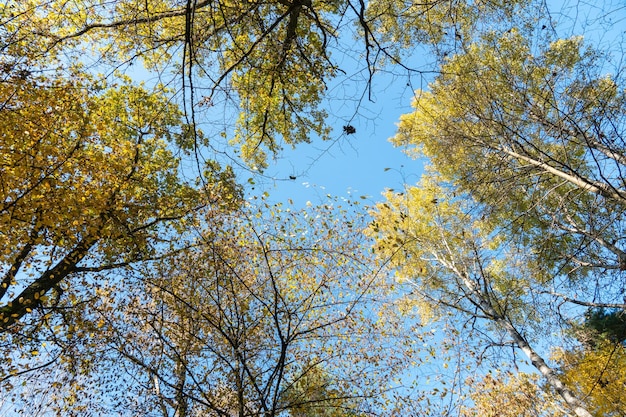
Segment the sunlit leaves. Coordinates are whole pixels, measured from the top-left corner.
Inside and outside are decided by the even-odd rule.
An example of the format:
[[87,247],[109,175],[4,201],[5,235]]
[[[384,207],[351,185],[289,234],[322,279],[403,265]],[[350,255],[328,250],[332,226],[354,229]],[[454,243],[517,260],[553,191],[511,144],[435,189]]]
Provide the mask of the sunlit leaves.
[[480,381],[467,381],[471,388],[470,397],[474,406],[462,406],[461,416],[510,417],[555,417],[567,415],[559,406],[553,394],[542,389],[538,375],[522,373],[515,375],[510,372],[487,373]]
[[459,49],[474,38],[478,27],[483,30],[487,27],[494,27],[499,23],[506,24],[514,16],[520,5],[525,5],[530,2],[524,0],[508,1],[489,1],[469,2],[449,0],[430,0],[419,2],[413,2],[401,0],[391,1],[373,1],[368,3],[366,17],[382,36],[381,40],[387,44],[392,51],[401,56],[406,48],[412,48],[416,44],[426,44],[433,47],[436,51],[444,56],[453,51]]
[[623,344],[604,339],[598,341],[597,345],[592,349],[570,351],[560,350],[555,353],[555,357],[562,366],[564,379],[574,387],[588,400],[595,415],[600,416],[620,416],[626,411],[626,403],[623,397],[624,384],[626,383],[626,373],[624,369],[626,362],[626,351]]
[[619,80],[601,73],[596,65],[598,54],[585,46],[580,37],[535,43],[520,30],[514,29],[504,33],[496,32],[469,46],[465,52],[449,59],[442,68],[443,72],[430,87],[429,91],[417,91],[414,103],[415,111],[402,117],[398,133],[392,140],[396,145],[405,146],[410,154],[427,156],[435,170],[485,207],[494,220],[509,224],[513,233],[523,242],[532,242],[538,261],[548,268],[567,269],[572,279],[589,274],[588,265],[603,265],[613,270],[619,264],[620,250],[606,243],[616,239],[624,206],[623,190],[623,97],[616,87]]
[[238,102],[240,117],[230,142],[241,146],[241,155],[249,164],[261,169],[266,166],[267,160],[285,146],[310,141],[313,135],[328,140],[330,129],[325,121],[326,113],[318,107],[326,91],[326,83],[335,76],[336,68],[330,61],[329,43],[337,35],[333,21],[346,6],[336,2],[312,3],[304,1],[264,3],[220,1],[183,2],[154,0],[146,1],[129,0],[112,2],[82,0],[73,2],[60,1],[42,2],[36,1],[10,2],[6,5],[7,17],[3,24],[7,39],[3,49],[17,60],[29,59],[31,65],[59,67],[68,56],[78,61],[88,55],[85,66],[95,64],[115,68],[141,60],[150,71],[175,71],[203,88],[190,108],[202,104],[210,107],[216,103],[234,99]]
[[173,225],[183,218],[190,217],[195,209],[206,203],[201,193],[179,179],[178,160],[168,147],[180,124],[180,111],[159,93],[126,83],[117,87],[108,87],[103,83],[95,83],[86,74],[75,72],[73,79],[35,77],[22,79],[9,71],[6,81],[0,84],[3,106],[0,115],[0,123],[4,126],[0,148],[2,177],[1,184],[0,231],[6,250],[1,254],[4,267],[1,294],[3,298],[3,326],[8,326],[38,306],[47,304],[50,291],[55,287],[59,297],[63,291],[57,286],[78,269],[78,264],[90,254],[91,268],[149,257],[166,248],[164,236],[156,237],[168,223]]
[[[505,232],[481,215],[471,203],[464,200],[449,188],[436,182],[437,176],[424,178],[418,186],[409,187],[401,194],[386,192],[387,201],[378,205],[368,232],[377,239],[375,250],[381,258],[389,259],[397,274],[397,279],[415,288],[410,297],[419,306],[423,320],[441,316],[450,307],[471,313],[477,306],[482,312],[477,315],[507,314],[513,321],[518,314],[527,319],[532,317],[521,302],[531,282],[541,277],[528,257],[506,237]],[[484,311],[483,301],[487,301],[492,311]]]

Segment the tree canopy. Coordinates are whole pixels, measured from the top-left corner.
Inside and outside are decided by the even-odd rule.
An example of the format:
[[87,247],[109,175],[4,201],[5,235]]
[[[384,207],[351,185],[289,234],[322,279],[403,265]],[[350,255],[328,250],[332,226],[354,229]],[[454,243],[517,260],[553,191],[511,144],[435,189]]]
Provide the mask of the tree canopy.
[[[452,415],[623,416],[626,262],[623,231],[626,206],[625,93],[620,5],[553,4],[537,0],[489,1],[215,0],[9,0],[0,5],[0,348],[5,359],[0,365],[0,411],[58,415],[215,416],[294,416]],[[355,114],[385,76],[412,89],[418,79],[411,112],[401,116],[392,143],[427,165],[418,183],[384,191],[383,201],[368,207],[346,198],[326,196],[320,204],[269,203],[269,195],[252,187],[283,149],[311,142],[351,139],[356,127],[331,110],[337,100]]]
[[[486,33],[443,64],[441,72],[425,91],[417,91],[413,106],[415,111],[402,117],[394,143],[415,156],[427,156],[430,170],[422,182],[402,193],[387,192],[387,202],[378,206],[371,232],[379,241],[377,249],[383,258],[390,256],[399,276],[416,288],[415,302],[423,309],[423,318],[451,309],[486,326],[483,343],[511,345],[523,351],[531,363],[577,415],[591,415],[581,399],[559,378],[557,365],[548,365],[549,350],[541,356],[533,344],[546,343],[545,333],[551,323],[563,325],[581,315],[581,306],[625,309],[624,294],[622,235],[624,206],[624,149],[623,128],[624,102],[621,73],[607,74],[600,62],[602,52],[583,42],[583,37],[555,38],[551,34],[537,35],[538,28],[518,27]],[[568,344],[568,338],[555,339],[549,342]]]

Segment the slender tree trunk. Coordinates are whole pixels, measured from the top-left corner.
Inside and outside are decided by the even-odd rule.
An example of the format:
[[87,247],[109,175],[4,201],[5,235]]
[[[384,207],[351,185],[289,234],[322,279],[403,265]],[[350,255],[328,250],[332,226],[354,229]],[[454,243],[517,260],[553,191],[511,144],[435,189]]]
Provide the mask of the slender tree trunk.
[[188,404],[187,399],[184,393],[186,378],[187,371],[184,363],[183,362],[184,358],[179,358],[179,362],[176,367],[177,377],[178,381],[176,387],[175,403],[176,407],[174,417],[187,417],[187,412]]
[[504,319],[498,319],[497,322],[504,327],[514,340],[516,344],[524,353],[529,359],[534,367],[545,377],[548,382],[566,402],[578,417],[593,417],[591,413],[585,408],[581,402],[563,383],[558,377],[555,372],[533,348],[529,344],[526,340],[511,323]]
[[468,275],[454,265],[454,263],[447,262],[447,266],[460,278],[463,284],[475,298],[485,315],[505,329],[513,339],[515,343],[524,353],[530,360],[533,366],[540,372],[574,412],[579,417],[593,417],[591,413],[585,408],[580,400],[578,400],[572,391],[568,389],[558,377],[555,372],[535,350],[530,345],[527,341],[512,324],[506,317],[496,311],[491,302],[489,294],[482,291],[476,282],[472,281]]

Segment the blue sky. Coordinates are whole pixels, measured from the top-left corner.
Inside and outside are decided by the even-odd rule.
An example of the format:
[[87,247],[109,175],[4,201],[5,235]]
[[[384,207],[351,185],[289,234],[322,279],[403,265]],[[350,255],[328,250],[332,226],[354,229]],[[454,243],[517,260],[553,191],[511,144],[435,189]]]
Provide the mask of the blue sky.
[[[272,201],[286,201],[289,197],[297,206],[309,201],[315,204],[321,202],[326,194],[357,199],[365,195],[367,204],[382,200],[381,194],[386,188],[401,189],[405,183],[413,184],[418,181],[423,169],[423,161],[410,159],[400,149],[393,146],[388,139],[396,133],[397,123],[401,115],[410,112],[415,88],[427,88],[427,79],[421,76],[418,84],[408,85],[406,77],[382,72],[374,76],[370,100],[366,90],[366,80],[348,76],[331,82],[329,90],[329,100],[322,105],[329,115],[328,122],[333,128],[332,140],[325,142],[313,137],[310,144],[300,144],[294,149],[285,149],[275,161],[271,161],[263,176],[255,176],[255,191],[268,191]],[[343,133],[343,125],[352,125],[357,132],[348,136]],[[425,62],[417,62],[415,67],[426,67]],[[246,172],[241,177],[245,182]]]
[[[300,145],[297,149],[285,151],[278,163],[268,168],[267,173],[277,180],[260,180],[261,184],[265,183],[265,188],[275,199],[284,200],[283,196],[294,199],[294,201],[309,200],[314,203],[318,195],[352,196],[358,198],[365,196],[370,200],[379,200],[382,191],[386,188],[401,188],[404,182],[415,183],[419,176],[413,175],[421,171],[422,162],[409,159],[399,148],[395,148],[388,140],[396,132],[396,123],[400,115],[410,110],[410,98],[403,96],[396,96],[377,103],[368,103],[368,107],[374,108],[378,107],[380,111],[372,120],[353,120],[350,124],[355,127],[357,133],[347,136],[341,135],[335,143],[314,142],[306,145]],[[291,180],[288,176],[295,176],[296,180]],[[342,130],[342,124],[337,130]]]

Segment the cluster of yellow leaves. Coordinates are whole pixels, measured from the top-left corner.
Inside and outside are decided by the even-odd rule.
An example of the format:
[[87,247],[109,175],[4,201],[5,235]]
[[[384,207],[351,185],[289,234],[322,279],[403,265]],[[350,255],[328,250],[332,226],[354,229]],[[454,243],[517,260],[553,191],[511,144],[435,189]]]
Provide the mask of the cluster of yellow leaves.
[[[423,178],[417,186],[407,187],[404,193],[385,192],[386,202],[378,204],[373,214],[374,220],[366,232],[376,239],[375,249],[379,257],[389,260],[400,282],[409,283],[414,290],[411,297],[420,311],[421,318],[426,321],[439,315],[439,301],[450,302],[459,294],[470,291],[463,277],[478,281],[487,280],[494,290],[513,301],[514,295],[523,292],[524,281],[520,275],[514,281],[508,276],[514,257],[506,264],[498,260],[498,253],[504,250],[502,236],[498,234],[488,220],[474,215],[465,201],[455,196],[453,190],[442,185],[437,174]],[[476,251],[483,251],[483,264],[479,267],[474,260]]]
[[478,381],[467,381],[468,385],[473,388],[469,394],[474,406],[463,406],[460,415],[464,417],[478,416],[485,417],[564,417],[568,414],[558,406],[558,402],[552,394],[541,389],[538,375],[522,373],[516,375],[498,372],[494,374],[490,373]]
[[[450,58],[442,69],[443,74],[431,85],[429,91],[417,91],[413,106],[416,111],[401,117],[398,132],[391,140],[397,146],[406,146],[411,156],[427,156],[435,168],[447,179],[467,187],[481,185],[469,182],[481,180],[489,184],[496,183],[498,176],[502,177],[506,173],[498,171],[490,174],[476,168],[475,163],[479,163],[483,166],[500,166],[502,155],[497,152],[499,140],[505,142],[511,134],[507,130],[527,135],[526,139],[536,144],[543,139],[541,127],[532,125],[542,116],[527,113],[544,109],[546,118],[560,107],[553,89],[559,77],[565,78],[574,65],[581,60],[581,38],[564,39],[554,42],[539,56],[532,56],[531,47],[520,32],[512,30],[504,35],[492,35],[480,43],[471,45],[465,53]],[[563,155],[564,149],[554,147],[556,160]],[[474,146],[467,142],[470,138],[476,142]]]
[[102,217],[115,218],[117,225],[131,229],[151,219],[180,214],[180,202],[193,194],[178,184],[176,159],[167,148],[167,142],[179,115],[175,108],[142,88],[128,85],[98,93],[89,89],[78,74],[73,81],[53,80],[16,80],[0,83],[0,99],[4,105],[0,117],[0,123],[4,127],[0,144],[2,205],[0,221],[4,247],[19,249],[15,242],[26,242],[31,231],[43,228],[47,231],[35,242],[53,245],[69,246],[86,235],[103,235]]
[[626,389],[626,349],[623,344],[602,340],[595,347],[581,351],[571,351],[559,350],[555,352],[554,357],[561,365],[564,381],[576,389],[589,405],[591,410],[595,416],[622,416],[626,411],[626,399],[623,394]]
[[201,192],[179,179],[178,160],[169,148],[170,144],[181,132],[180,111],[169,102],[162,90],[151,91],[124,81],[118,86],[108,87],[75,70],[70,78],[59,77],[28,76],[7,72],[0,86],[0,124],[3,128],[0,137],[0,244],[5,248],[0,255],[0,261],[5,267],[0,296],[4,323],[18,319],[32,310],[24,305],[46,303],[48,291],[66,278],[97,243],[90,266],[95,267],[149,256],[168,223],[174,225],[193,215],[193,210],[206,202]]

